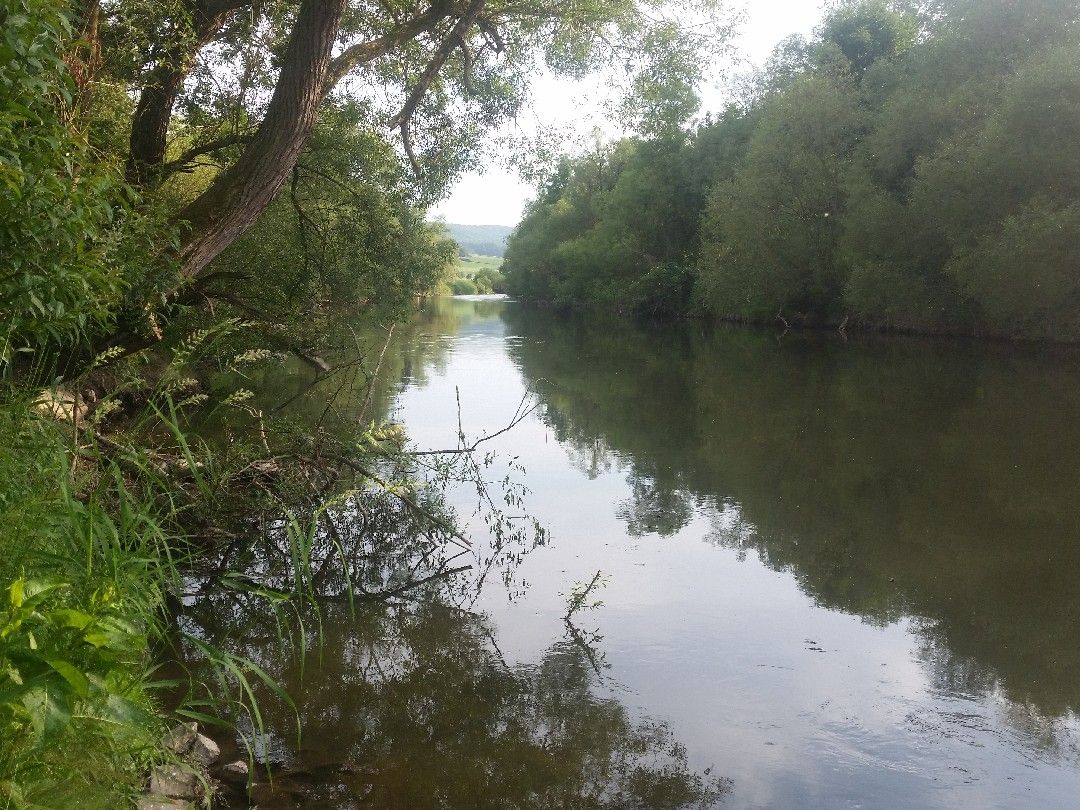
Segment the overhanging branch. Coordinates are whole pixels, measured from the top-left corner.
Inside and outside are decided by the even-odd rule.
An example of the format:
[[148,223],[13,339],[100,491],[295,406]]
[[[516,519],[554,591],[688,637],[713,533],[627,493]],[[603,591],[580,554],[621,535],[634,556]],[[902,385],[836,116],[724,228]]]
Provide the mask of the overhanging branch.
[[451,9],[450,4],[445,2],[433,2],[427,11],[400,24],[386,35],[348,47],[332,61],[327,78],[324,94],[329,92],[352,70],[387,54],[395,47],[435,28],[442,21],[450,16]]
[[451,32],[440,45],[411,92],[402,109],[388,124],[390,129],[401,128],[410,121],[440,71],[452,53],[481,15],[486,4],[486,0],[471,0],[466,10],[458,20]]
[[236,133],[215,139],[204,144],[188,149],[176,159],[162,165],[158,171],[158,179],[163,180],[174,173],[186,171],[191,167],[194,160],[198,157],[215,152],[230,146],[247,143],[253,136],[249,133]]

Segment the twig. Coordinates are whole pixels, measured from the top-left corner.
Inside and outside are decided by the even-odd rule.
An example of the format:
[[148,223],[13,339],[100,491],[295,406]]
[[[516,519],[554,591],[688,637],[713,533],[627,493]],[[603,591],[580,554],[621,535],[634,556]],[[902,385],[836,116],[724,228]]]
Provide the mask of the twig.
[[370,404],[376,382],[381,369],[384,358],[392,338],[396,324],[391,324],[387,333],[387,337],[380,353],[374,370],[371,375],[364,401],[359,412],[358,419],[362,420],[367,409]]

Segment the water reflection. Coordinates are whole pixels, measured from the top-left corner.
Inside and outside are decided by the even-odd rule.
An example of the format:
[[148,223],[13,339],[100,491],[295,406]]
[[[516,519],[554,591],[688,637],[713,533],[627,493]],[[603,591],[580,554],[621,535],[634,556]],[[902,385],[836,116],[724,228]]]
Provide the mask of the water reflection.
[[771,568],[790,572],[819,605],[884,625],[906,616],[916,617],[924,643],[923,660],[942,690],[952,693],[1007,694],[1018,722],[1036,737],[1053,738],[1056,718],[1080,708],[1080,578],[1080,374],[1074,353],[901,339],[844,342],[834,335],[788,335],[780,342],[773,333],[688,327],[648,328],[603,318],[565,319],[521,307],[507,307],[502,315],[515,339],[508,348],[527,379],[540,382],[546,424],[594,470],[615,464],[627,474],[628,496],[618,512],[632,534],[674,535],[699,513],[713,521],[712,542],[754,552]]
[[[354,614],[339,602],[324,605],[322,644],[313,644],[307,655],[267,655],[273,645],[246,630],[241,637],[212,598],[195,607],[189,615],[210,638],[256,639],[233,647],[265,665],[294,697],[303,735],[298,749],[290,736],[293,714],[270,694],[260,694],[272,739],[259,748],[276,769],[272,783],[262,776],[250,794],[259,807],[408,808],[694,808],[715,806],[727,788],[723,780],[694,773],[688,767],[685,751],[664,724],[633,718],[615,694],[600,686],[586,650],[569,640],[554,643],[536,664],[510,667],[503,659],[488,619],[429,599],[391,606],[363,606]],[[225,797],[225,806],[248,807],[243,791],[234,790]]]
[[[212,592],[190,615],[211,638],[231,639],[296,692],[305,734],[297,749],[287,711],[272,715],[281,778],[274,796],[257,796],[265,807],[681,807],[715,803],[721,785],[694,774],[712,763],[735,781],[726,803],[744,806],[1060,806],[1080,785],[1076,711],[1080,708],[1080,579],[1080,359],[1076,352],[943,341],[863,339],[707,328],[701,325],[645,326],[594,316],[567,317],[497,302],[445,301],[391,336],[373,397],[358,376],[354,394],[338,395],[336,418],[356,420],[352,403],[368,401],[371,417],[400,415],[423,446],[443,447],[456,430],[458,388],[469,433],[500,427],[527,389],[539,392],[540,416],[505,438],[498,450],[522,455],[531,488],[529,511],[557,527],[552,545],[530,556],[522,571],[534,584],[524,600],[508,607],[503,593],[479,602],[492,618],[445,607],[445,598],[349,615],[341,601],[327,603],[323,646],[298,659],[281,652],[277,619],[233,595]],[[600,568],[613,577],[598,618],[613,677],[629,686],[615,693],[599,680],[582,648],[562,638],[562,592]],[[376,539],[384,550],[354,577],[371,590],[384,589],[425,545],[397,543],[394,526],[340,512],[341,533]],[[386,335],[374,327],[374,358]],[[639,720],[657,714],[671,726]]]

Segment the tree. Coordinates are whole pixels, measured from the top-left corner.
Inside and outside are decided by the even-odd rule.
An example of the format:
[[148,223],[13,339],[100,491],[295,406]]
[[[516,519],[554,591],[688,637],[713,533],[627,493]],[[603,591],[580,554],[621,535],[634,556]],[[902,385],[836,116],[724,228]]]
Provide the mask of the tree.
[[814,39],[791,38],[781,43],[764,69],[747,77],[741,99],[679,144],[669,133],[568,162],[541,193],[511,241],[506,268],[517,294],[559,302],[592,303],[651,311],[697,312],[753,320],[1073,339],[1080,335],[1080,285],[1076,271],[1077,206],[1080,202],[1075,144],[1080,132],[1080,87],[1074,67],[1080,57],[1080,3],[1075,0],[929,0],[921,2],[847,0],[833,4]]
[[[130,138],[125,162],[127,181],[144,195],[181,198],[172,218],[182,225],[175,280],[162,291],[169,296],[184,286],[200,288],[212,261],[250,229],[288,181],[329,100],[352,98],[355,126],[371,131],[399,133],[401,158],[419,180],[418,201],[431,200],[484,143],[488,129],[516,112],[527,98],[528,80],[540,63],[560,74],[579,76],[614,63],[620,65],[642,122],[671,119],[670,94],[656,92],[667,74],[683,85],[708,53],[720,47],[725,29],[717,0],[696,4],[709,25],[679,25],[675,10],[656,0],[589,1],[569,4],[546,0],[403,0],[377,3],[366,0],[308,0],[253,3],[249,0],[176,0],[165,5],[141,0],[112,4],[86,0],[78,16],[104,57],[84,68],[96,71],[96,80],[125,83],[137,99],[130,111]],[[209,162],[214,168],[197,183],[178,181],[177,176]]]
[[828,14],[819,32],[823,47],[833,46],[837,49],[856,76],[862,77],[870,67],[881,60],[893,57],[910,47],[914,42],[917,31],[914,19],[909,15],[899,12],[886,0],[859,0],[855,2],[841,3]]
[[834,316],[847,273],[839,247],[846,202],[843,165],[859,136],[863,125],[854,90],[843,78],[815,75],[798,79],[785,93],[767,99],[738,172],[731,181],[717,185],[712,194],[703,219],[700,256],[702,292],[711,308],[719,315],[767,320],[785,312],[820,321]]

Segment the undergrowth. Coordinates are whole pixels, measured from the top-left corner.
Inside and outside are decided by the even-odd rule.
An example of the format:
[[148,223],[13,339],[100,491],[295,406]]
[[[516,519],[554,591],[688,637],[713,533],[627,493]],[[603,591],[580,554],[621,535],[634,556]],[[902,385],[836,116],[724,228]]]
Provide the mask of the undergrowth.
[[[309,393],[324,406],[316,420],[298,418],[283,407],[268,408],[246,387],[251,364],[280,362],[279,357],[248,345],[244,324],[231,318],[189,333],[150,356],[102,355],[80,377],[46,387],[44,370],[33,367],[0,392],[0,808],[129,808],[144,786],[149,769],[167,756],[159,742],[166,726],[180,719],[248,728],[252,765],[264,723],[256,694],[261,691],[291,705],[291,699],[258,662],[218,646],[183,621],[184,600],[224,594],[236,598],[236,611],[272,610],[278,635],[299,655],[321,636],[321,600],[383,600],[418,594],[468,571],[481,583],[492,570],[508,575],[529,547],[544,540],[539,526],[507,515],[521,508],[521,490],[507,478],[496,485],[504,499],[493,499],[485,478],[495,455],[480,452],[486,437],[438,452],[410,452],[400,427],[358,420],[370,400],[373,376],[354,363],[341,363],[342,381],[329,374]],[[476,485],[477,510],[493,540],[491,546],[474,550],[440,495],[456,482]],[[154,670],[164,660],[187,669],[187,677],[164,679]],[[206,379],[231,379],[232,386],[207,387]],[[508,429],[529,413],[524,400]]]
[[156,751],[162,725],[151,696],[150,640],[163,629],[163,588],[176,575],[168,555],[169,537],[165,517],[146,495],[131,492],[116,462],[73,464],[68,436],[57,421],[41,416],[23,401],[0,406],[0,599],[0,798],[0,807],[116,807],[139,788]]

